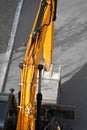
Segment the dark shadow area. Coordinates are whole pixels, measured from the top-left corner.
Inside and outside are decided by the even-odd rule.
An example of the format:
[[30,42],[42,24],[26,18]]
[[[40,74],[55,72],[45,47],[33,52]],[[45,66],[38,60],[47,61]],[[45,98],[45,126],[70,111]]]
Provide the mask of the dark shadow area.
[[63,123],[65,123],[69,125],[74,129],[72,130],[86,130],[87,128],[87,103],[86,98],[87,100],[87,62],[72,78],[63,84],[61,86],[61,98],[60,103],[62,104],[75,106],[75,120],[73,121],[63,121]]
[[11,31],[14,18],[17,5],[18,1],[19,0],[0,0],[0,53],[5,53],[7,48],[10,35]]

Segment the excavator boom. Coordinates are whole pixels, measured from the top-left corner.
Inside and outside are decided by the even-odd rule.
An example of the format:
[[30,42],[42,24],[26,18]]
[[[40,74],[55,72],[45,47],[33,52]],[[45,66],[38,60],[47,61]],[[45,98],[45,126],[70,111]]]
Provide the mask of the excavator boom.
[[20,105],[18,106],[19,110],[17,125],[17,129],[15,130],[35,130],[36,111],[35,104],[35,103],[36,85],[38,68],[42,54],[43,51],[43,54],[44,66],[46,70],[49,70],[52,62],[52,58],[53,40],[54,24],[55,18],[55,14],[57,1],[55,0],[42,0],[40,3],[40,5],[38,11],[33,27],[32,32],[31,32],[29,40],[27,45],[26,52],[24,60],[24,64],[23,62],[21,69],[22,67],[21,74],[21,84],[20,82],[21,90],[20,94],[21,96],[20,101]]

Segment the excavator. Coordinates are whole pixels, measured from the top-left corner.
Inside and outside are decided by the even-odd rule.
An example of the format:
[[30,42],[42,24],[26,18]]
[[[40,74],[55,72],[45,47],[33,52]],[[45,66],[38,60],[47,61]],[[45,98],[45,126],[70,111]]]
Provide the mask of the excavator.
[[[43,100],[42,90],[41,81],[42,83],[42,78],[46,78],[43,75],[47,74],[52,71],[52,57],[53,51],[54,31],[54,23],[56,20],[57,4],[57,0],[41,0],[32,30],[27,45],[26,43],[26,48],[25,55],[23,63],[20,63],[19,66],[21,69],[21,82],[19,83],[20,87],[20,91],[18,93],[18,100],[16,100],[14,92],[14,89],[12,88],[9,93],[4,92],[0,92],[0,130],[64,130],[63,124],[59,123],[59,119],[64,118],[70,119],[74,119],[74,108],[71,106],[67,107],[66,105],[60,105],[57,100],[56,103],[52,103],[52,101],[48,102],[45,100]],[[61,88],[61,79],[60,75],[61,71],[61,66],[59,69],[59,79],[57,76],[59,88],[60,86]],[[49,84],[52,88],[56,86],[51,86],[50,82]]]

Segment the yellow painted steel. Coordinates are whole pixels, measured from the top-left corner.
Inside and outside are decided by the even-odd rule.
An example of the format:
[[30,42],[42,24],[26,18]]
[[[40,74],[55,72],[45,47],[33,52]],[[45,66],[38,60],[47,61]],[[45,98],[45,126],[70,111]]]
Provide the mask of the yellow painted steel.
[[[50,65],[52,61],[52,55],[53,43],[53,39],[54,21],[51,19],[53,18],[54,6],[54,0],[47,0],[46,2],[48,3],[45,9],[45,12],[42,20],[41,23],[40,29],[36,37],[36,40],[34,41],[32,41],[32,36],[33,38],[35,28],[38,20],[38,18],[40,11],[42,1],[41,1],[36,18],[34,23],[33,28],[31,32],[29,40],[27,45],[26,52],[23,65],[23,69],[21,71],[21,84],[20,82],[21,89],[21,93],[20,106],[18,106],[18,110],[19,112],[18,117],[17,126],[16,130],[35,130],[36,111],[35,104],[36,85],[37,76],[38,66],[39,65],[42,54],[43,51],[44,55],[44,64],[47,70],[49,70]],[[51,7],[52,5],[52,9]]]
[[[44,57],[43,55],[44,61],[44,65],[47,71],[48,69],[49,71],[50,67],[51,63],[52,65],[52,54],[53,48],[53,44],[54,38],[53,40],[54,36],[53,38],[54,34],[54,23],[51,19],[50,25],[48,26],[45,38],[44,47],[44,55],[43,53]],[[54,0],[52,2],[53,3],[52,6],[52,12],[54,12],[54,8],[55,4]],[[50,0],[47,1],[49,2],[47,3],[52,4],[50,2],[52,1]],[[53,16],[52,14],[52,18],[53,20]],[[49,14],[50,16],[50,11]],[[50,10],[50,9],[49,8],[49,10]]]
[[44,65],[47,71],[48,70],[50,69],[50,65],[52,64],[52,56],[53,42],[53,32],[54,34],[52,26],[53,27],[54,27],[54,23],[52,22],[51,21],[50,25],[47,30],[45,42],[44,47],[44,57],[43,55],[44,59]]
[[57,126],[57,130],[61,130],[60,126]]

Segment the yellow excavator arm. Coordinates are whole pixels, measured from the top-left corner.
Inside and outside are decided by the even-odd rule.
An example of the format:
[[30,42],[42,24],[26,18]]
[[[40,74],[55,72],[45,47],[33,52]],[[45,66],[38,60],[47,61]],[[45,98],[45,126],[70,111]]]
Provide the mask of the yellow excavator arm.
[[15,130],[35,130],[35,126],[36,116],[37,111],[35,105],[36,84],[37,78],[38,67],[40,63],[40,60],[43,59],[43,63],[46,70],[48,71],[50,68],[52,62],[52,58],[53,40],[54,26],[54,22],[56,18],[56,9],[57,1],[55,0],[41,0],[37,15],[34,23],[32,31],[30,35],[26,50],[25,59],[24,57],[24,62],[21,67],[22,68],[21,73],[21,80],[20,87],[21,85],[20,100],[20,104],[18,107],[19,111],[17,125],[17,129]]

